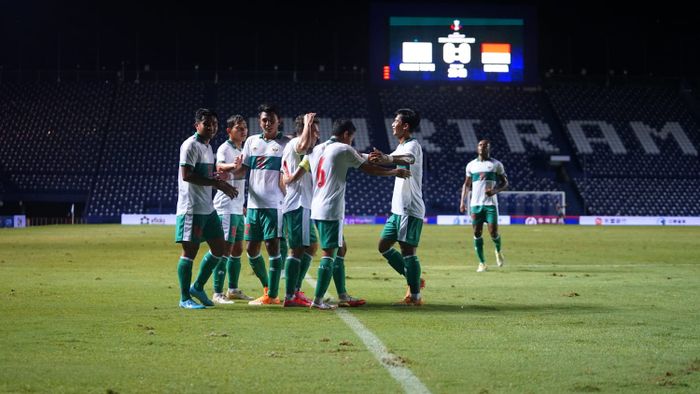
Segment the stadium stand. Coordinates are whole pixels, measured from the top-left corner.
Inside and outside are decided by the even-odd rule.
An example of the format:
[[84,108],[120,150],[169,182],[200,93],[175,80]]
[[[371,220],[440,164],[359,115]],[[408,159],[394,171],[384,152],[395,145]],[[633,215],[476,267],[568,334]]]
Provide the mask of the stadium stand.
[[547,89],[555,111],[566,129],[583,173],[573,179],[586,204],[587,212],[594,215],[677,215],[681,216],[697,214],[698,178],[700,174],[700,163],[697,150],[700,145],[700,134],[697,122],[677,88],[653,85],[637,86],[612,86],[604,87],[592,85],[560,84]]
[[[484,137],[492,140],[492,156],[504,162],[513,191],[566,191],[569,212],[602,215],[700,215],[700,163],[697,152],[700,147],[698,122],[679,90],[666,86],[609,86],[555,83],[543,90],[508,87],[413,85],[375,87],[362,82],[299,82],[283,81],[222,83],[159,81],[117,84],[100,82],[28,83],[8,81],[0,84],[0,193],[4,200],[72,196],[86,205],[84,215],[95,221],[118,221],[120,213],[171,213],[175,211],[179,146],[193,131],[193,114],[197,107],[210,107],[219,111],[220,131],[212,143],[214,150],[225,140],[225,119],[238,112],[249,119],[250,134],[258,133],[257,106],[265,101],[277,104],[283,116],[283,132],[292,133],[294,116],[311,110],[319,113],[323,139],[329,137],[333,120],[342,117],[352,118],[359,128],[355,143],[357,150],[368,153],[373,146],[389,153],[396,145],[390,129],[394,111],[405,106],[419,110],[423,120],[416,136],[424,148],[424,195],[428,214],[456,213],[466,163],[476,157],[476,142]],[[394,179],[369,177],[356,170],[349,172],[346,213],[354,215],[388,215]],[[548,197],[519,196],[501,200],[503,210],[513,209],[529,214],[545,214],[535,199]],[[549,163],[550,155],[572,155],[563,177]]]

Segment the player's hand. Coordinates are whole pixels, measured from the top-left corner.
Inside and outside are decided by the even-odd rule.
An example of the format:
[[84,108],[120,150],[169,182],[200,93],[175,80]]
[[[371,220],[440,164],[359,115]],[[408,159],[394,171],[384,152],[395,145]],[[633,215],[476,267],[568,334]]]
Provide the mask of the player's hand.
[[376,164],[380,163],[381,159],[383,155],[381,151],[380,151],[373,147],[373,151],[368,154],[368,160],[372,163]]
[[497,193],[493,190],[495,189],[488,188],[487,190],[486,188],[485,194],[490,197],[495,195]]
[[400,168],[395,170],[396,172],[396,177],[403,178],[407,178],[411,176],[411,174],[409,170],[407,169]]
[[217,183],[216,188],[222,191],[223,192],[232,199],[237,197],[238,196],[238,192],[237,188],[222,180],[218,180]]
[[234,163],[234,168],[232,169],[236,170],[240,168],[242,164],[242,155],[238,155],[234,160],[233,165]]
[[370,163],[379,164],[387,164],[391,163],[391,161],[390,157],[379,150],[375,147],[373,147],[373,151],[369,153],[368,158],[370,162]]
[[459,207],[460,213],[465,213],[466,211],[466,206],[463,200],[462,202],[461,200],[460,205],[460,209]]
[[229,180],[230,176],[231,175],[227,172],[223,171],[217,171],[212,174],[213,179],[217,180],[218,181],[225,181]]
[[304,117],[304,125],[308,125],[307,126],[313,123],[316,115],[316,113],[306,113]]

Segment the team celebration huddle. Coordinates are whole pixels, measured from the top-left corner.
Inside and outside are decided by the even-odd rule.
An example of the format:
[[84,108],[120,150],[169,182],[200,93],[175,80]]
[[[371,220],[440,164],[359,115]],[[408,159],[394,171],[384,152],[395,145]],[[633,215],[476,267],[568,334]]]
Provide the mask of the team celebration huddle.
[[[423,304],[421,290],[425,285],[417,252],[425,214],[422,192],[423,157],[421,146],[412,135],[421,122],[418,113],[411,109],[397,109],[391,127],[399,146],[389,155],[376,149],[367,154],[360,154],[351,146],[356,129],[350,119],[335,119],[330,139],[319,142],[319,123],[312,112],[295,118],[295,137],[280,133],[280,115],[276,106],[264,104],[258,107],[260,134],[248,136],[248,127],[242,115],[228,117],[226,124],[228,140],[219,147],[215,156],[210,143],[218,129],[218,115],[209,109],[198,109],[195,115],[195,134],[183,142],[180,149],[176,235],[176,242],[183,246],[178,266],[181,309],[199,309],[246,299],[250,305],[270,305],[281,304],[285,307],[308,307],[321,310],[363,306],[367,301],[350,295],[346,287],[345,258],[348,248],[343,235],[347,170],[354,168],[372,176],[395,177],[390,215],[379,237],[378,250],[396,272],[405,277],[407,288],[405,296],[395,306],[419,306]],[[508,186],[503,164],[489,156],[490,141],[482,140],[478,146],[478,157],[467,165],[460,210],[465,213],[467,195],[472,191],[469,205],[474,233],[474,245],[479,264],[477,272],[486,271],[481,232],[485,221],[496,248],[496,260],[500,268],[504,263],[498,226],[497,194]],[[246,244],[247,259],[262,287],[262,295],[255,300],[238,288],[244,239]],[[320,259],[313,298],[302,291],[305,276],[320,246]],[[197,275],[192,282],[194,260],[203,241],[211,248],[202,259]],[[332,279],[337,292],[337,303],[331,303],[324,297]],[[203,288],[213,275],[213,294],[211,300]],[[263,242],[269,257],[267,269],[261,251]],[[284,269],[284,298],[280,293],[280,283]],[[244,207],[246,176],[248,180],[247,206]],[[218,190],[212,201],[212,187]],[[228,276],[228,289],[223,290]]]

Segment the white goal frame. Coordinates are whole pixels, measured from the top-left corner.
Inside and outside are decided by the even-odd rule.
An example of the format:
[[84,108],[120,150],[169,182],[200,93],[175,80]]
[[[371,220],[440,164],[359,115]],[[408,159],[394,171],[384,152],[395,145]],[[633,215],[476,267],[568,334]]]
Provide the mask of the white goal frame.
[[[499,197],[499,214],[503,214],[514,215],[510,212],[506,213],[500,212],[501,200],[501,196],[534,195],[538,196],[545,195],[559,195],[563,212],[562,212],[561,216],[566,216],[566,193],[563,191],[505,191],[497,194],[497,197]],[[467,197],[467,207],[470,212],[470,207],[468,202],[471,200],[471,191]],[[554,211],[556,216],[560,216],[558,212]]]

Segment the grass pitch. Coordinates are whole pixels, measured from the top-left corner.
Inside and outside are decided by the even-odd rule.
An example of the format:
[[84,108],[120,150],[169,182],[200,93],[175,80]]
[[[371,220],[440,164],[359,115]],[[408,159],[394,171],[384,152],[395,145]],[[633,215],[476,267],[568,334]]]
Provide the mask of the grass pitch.
[[[375,251],[379,226],[348,226],[345,233],[349,246],[346,267],[348,291],[369,300],[367,306],[350,310],[432,393],[569,392],[700,392],[700,227],[648,227],[514,226],[501,228],[507,267],[496,269],[491,240],[484,237],[489,272],[477,274],[469,227],[424,226],[419,254],[427,286],[424,292],[426,306],[411,309],[391,307],[405,292],[405,283]],[[367,349],[361,340],[334,312],[249,306],[242,302],[201,311],[179,310],[176,267],[180,248],[173,241],[173,227],[100,225],[0,229],[0,392],[373,392],[391,393],[404,391]],[[247,293],[258,296],[259,286],[244,258],[240,285]],[[308,274],[315,276],[319,258],[315,259]],[[195,272],[206,249],[203,245],[195,265]]]

